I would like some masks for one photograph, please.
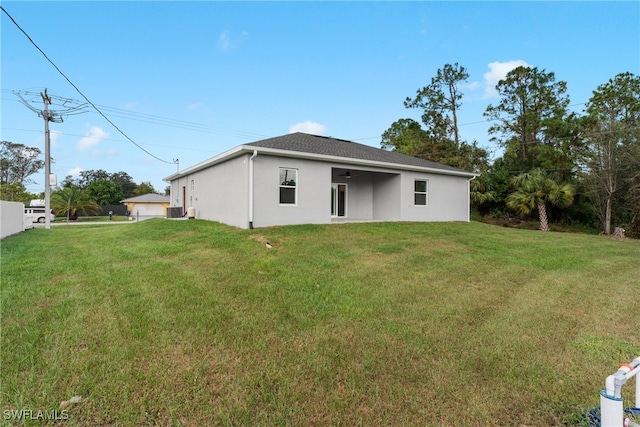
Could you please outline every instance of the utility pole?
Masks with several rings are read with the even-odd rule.
[[[25,91],[13,91],[14,94],[20,98],[21,102],[31,110],[37,113],[39,116],[44,118],[45,126],[45,214],[45,227],[50,230],[51,192],[51,162],[49,122],[59,123],[63,122],[62,114],[77,114],[82,113],[87,104],[81,104],[71,99],[61,97],[54,95],[53,99],[60,103],[65,108],[64,112],[49,110],[49,106],[52,105],[52,98],[47,92],[46,87],[43,92],[39,92],[44,104],[44,110],[40,110],[30,104],[37,102],[32,99],[28,100],[23,97],[23,94],[37,99],[37,93]],[[71,103],[71,106],[66,106]]]
[[[50,215],[51,209],[50,205],[51,193],[51,176],[50,169],[51,171],[50,158],[50,142],[49,121],[61,123],[62,121],[62,116],[58,119],[54,118],[54,115],[49,112],[48,107],[51,103],[51,99],[47,93],[46,87],[44,91],[40,93],[44,103],[44,109],[42,112],[42,117],[44,118],[45,126],[45,229],[51,229],[51,220]]]

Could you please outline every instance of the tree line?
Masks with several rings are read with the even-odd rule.
[[[51,206],[57,215],[65,215],[70,211],[70,217],[75,218],[79,214],[95,213],[100,211],[100,206],[111,205],[119,205],[123,199],[157,192],[150,182],[136,183],[130,175],[123,171],[112,173],[99,169],[83,171],[77,176],[67,176],[51,194]],[[32,199],[44,199],[44,193],[32,193],[26,190],[26,185],[34,183],[30,176],[39,171],[44,167],[41,150],[35,147],[28,147],[22,144],[5,141],[0,141],[0,200],[17,201],[29,205]]]
[[[439,69],[429,85],[417,90],[414,97],[407,97],[404,102],[405,108],[422,110],[421,122],[408,118],[398,119],[382,135],[380,147],[475,172],[480,175],[471,182],[471,199],[473,210],[485,217],[508,218],[514,215],[527,218],[533,215],[538,219],[542,230],[549,230],[548,221],[585,225],[611,235],[612,226],[625,227],[628,236],[640,237],[640,78],[628,72],[620,73],[596,88],[581,114],[569,110],[570,101],[566,82],[556,80],[555,74],[535,67],[516,67],[496,84],[499,102],[487,106],[483,116],[493,123],[488,130],[490,141],[502,148],[504,154],[490,162],[488,150],[479,147],[477,141],[464,141],[460,136],[458,118],[463,96],[462,85],[470,77],[465,68],[456,62]]]

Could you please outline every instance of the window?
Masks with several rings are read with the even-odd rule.
[[[415,180],[414,187],[414,204],[417,206],[427,206],[427,201],[428,181],[424,180]]]
[[[296,196],[297,186],[298,176],[297,178],[298,169],[280,168],[279,179],[279,198],[280,204],[287,204],[296,205]]]

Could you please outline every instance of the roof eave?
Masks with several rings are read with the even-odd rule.
[[[462,176],[470,178],[478,176],[478,174],[460,170],[452,170],[426,167],[420,166],[369,160],[345,157],[294,151],[254,146],[240,146],[245,148],[249,152],[256,150],[260,153],[279,156],[299,158],[313,160],[319,160],[352,165],[376,167],[389,169],[404,170],[427,172],[447,175]]]
[[[242,145],[226,151],[220,154],[195,165],[189,167],[181,171],[175,173],[162,179],[166,182],[170,182],[175,179],[183,177],[209,167],[221,162],[232,158],[242,154],[247,150],[242,149],[247,147]]]
[[[234,148],[186,169],[166,177],[163,180],[167,182],[183,177],[240,155],[256,152],[262,154],[329,162],[361,166],[377,167],[389,169],[415,171],[471,178],[479,176],[479,174],[460,170],[452,170],[427,167],[361,159],[304,152],[278,149],[257,146],[241,145]]]

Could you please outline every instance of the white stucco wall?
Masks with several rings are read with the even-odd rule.
[[[243,228],[248,228],[248,170],[249,155],[241,155],[211,167],[180,178],[171,182],[171,206],[182,206],[195,208],[197,218],[220,222]],[[186,201],[183,201],[183,187],[186,191]]]
[[[373,173],[365,171],[359,171],[358,176],[345,181],[347,185],[347,213],[346,220],[365,221],[373,220]]]
[[[349,164],[326,162],[294,157],[281,157],[259,153],[254,159],[253,227],[296,224],[318,224],[342,221],[469,221],[469,178],[378,167],[357,166],[352,168]],[[195,207],[197,218],[216,221],[243,228],[249,228],[249,174],[250,154],[245,153],[172,181],[171,186],[171,206],[183,206],[183,187],[187,188],[185,207]],[[280,168],[298,169],[296,205],[279,204],[279,190]],[[343,218],[331,218],[331,183],[347,183],[347,216]],[[416,179],[428,181],[428,206],[414,206],[414,183]],[[342,175],[345,170],[353,170],[356,174],[349,180]]]
[[[330,214],[331,208],[330,203],[331,165],[323,162],[318,162],[302,159],[258,155],[254,160],[254,227],[261,227],[274,225],[297,224],[328,223],[332,220]],[[279,200],[279,172],[281,167],[298,169],[297,201],[295,205],[280,205]]]
[[[25,230],[25,224],[24,204],[20,202],[0,201],[0,239],[3,239],[8,236],[21,232]]]
[[[400,204],[401,198],[401,176],[398,172],[391,174],[375,174],[373,180],[374,187],[373,200],[374,204],[373,209],[374,214],[373,219],[379,221],[397,221],[401,219],[401,208]]]
[[[401,218],[405,221],[469,221],[469,182],[467,178],[454,176],[408,172],[402,174],[401,195]],[[427,206],[415,206],[414,201],[414,188],[415,180],[428,180]]]

